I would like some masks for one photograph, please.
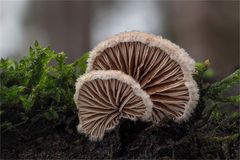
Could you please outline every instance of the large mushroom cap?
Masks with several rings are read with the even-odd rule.
[[[114,128],[119,122],[120,117],[127,118],[133,120],[144,117],[147,118],[151,115],[151,108],[146,108],[146,106],[152,106],[151,101],[148,95],[141,89],[139,84],[135,80],[129,76],[119,71],[94,71],[80,77],[76,84],[76,92],[74,96],[74,99],[78,109],[79,121],[78,130],[90,136],[90,139],[95,140],[102,139],[105,132]]]
[[[94,70],[119,70],[133,77],[140,84],[141,88],[149,94],[154,105],[152,115],[152,120],[155,122],[160,122],[162,118],[167,117],[179,121],[186,120],[189,116],[195,106],[196,106],[198,98],[198,89],[196,84],[192,77],[192,75],[195,69],[194,66],[195,62],[183,49],[169,41],[164,39],[161,37],[146,33],[134,31],[135,32],[124,32],[110,38],[102,42],[93,49],[90,53],[88,64],[87,72]]]

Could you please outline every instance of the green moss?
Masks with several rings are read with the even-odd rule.
[[[41,47],[36,41],[34,48],[30,47],[28,56],[18,62],[8,59],[1,59],[0,64],[0,68],[1,88],[0,93],[1,99],[0,110],[4,112],[1,115],[1,126],[2,132],[8,131],[16,126],[21,127],[17,124],[28,125],[31,123],[36,123],[35,119],[38,117],[37,120],[45,119],[49,121],[53,121],[53,127],[63,121],[63,114],[75,116],[74,112],[75,106],[72,98],[75,91],[75,82],[78,76],[84,72],[86,68],[86,61],[89,53],[84,54],[83,57],[70,64],[66,64],[65,60],[67,59],[66,55],[62,52],[57,54],[48,47],[46,48]],[[13,117],[15,118],[9,118],[9,116]],[[11,123],[11,125],[5,125]],[[34,120],[34,122],[30,122]]]

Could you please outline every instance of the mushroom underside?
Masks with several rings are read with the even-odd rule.
[[[149,46],[141,42],[121,42],[116,45],[112,47],[109,47],[100,52],[93,62],[92,66],[92,70],[119,70],[133,77],[140,84],[141,88],[149,94],[154,106],[153,105],[152,120],[155,122],[159,122],[162,118],[166,117],[174,119],[181,117],[186,109],[188,105],[189,99],[189,93],[188,89],[185,84],[184,75],[180,66],[177,62],[170,58],[169,54],[157,47]]]
[[[123,82],[116,79],[111,79],[105,80],[99,79],[95,79],[90,81],[85,82],[81,87],[78,94],[77,103],[80,125],[81,126],[80,130],[86,134],[90,136],[91,139],[102,139],[106,131],[114,128],[118,124],[121,117],[126,118],[133,119],[140,118],[146,113],[146,108],[143,101],[140,97],[135,95],[132,88],[127,84]]]

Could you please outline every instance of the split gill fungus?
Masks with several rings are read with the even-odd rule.
[[[103,137],[105,132],[115,128],[118,123],[120,118],[124,118],[132,120],[141,119],[148,119],[151,114],[151,108],[147,108],[145,107],[152,104],[146,92],[142,90],[138,82],[137,82],[131,77],[119,71],[94,71],[81,76],[78,80],[76,84],[76,91],[74,99],[76,104],[78,108],[79,116],[79,120],[78,131],[89,135],[91,140],[99,140]]]
[[[165,117],[172,119],[177,122],[187,121],[196,106],[199,97],[197,84],[193,79],[192,75],[195,71],[195,62],[185,51],[178,46],[168,40],[162,38],[162,37],[147,33],[135,31],[130,32],[124,32],[107,39],[96,46],[90,53],[86,73],[83,77],[89,74],[92,75],[99,74],[95,71],[101,71],[102,76],[97,76],[100,84],[100,80],[104,81],[104,73],[112,74],[111,78],[107,80],[109,82],[101,82],[109,86],[104,89],[120,90],[124,90],[124,89],[115,84],[120,83],[119,78],[114,76],[115,72],[120,70],[122,77],[128,76],[128,79],[121,78],[121,83],[131,81],[139,85],[139,92],[144,93],[144,94],[133,93],[135,96],[140,95],[141,99],[145,102],[143,106],[139,105],[135,107],[131,107],[131,114],[121,113],[121,116],[116,116],[119,118],[121,117],[133,119],[139,118],[157,123],[161,123],[161,120]],[[80,123],[84,123],[82,109],[90,107],[85,104],[90,103],[94,106],[99,106],[100,104],[94,103],[92,99],[84,99],[89,92],[85,89],[79,90],[78,83],[84,83],[89,84],[90,82],[85,82],[84,78],[80,79],[76,86],[75,102],[78,107],[79,111],[80,126],[84,125]],[[91,90],[102,96],[108,97],[110,102],[106,103],[105,107],[115,108],[117,103],[111,103],[112,99],[116,100],[117,98],[115,94],[106,90],[100,90],[100,85],[96,85],[96,80],[91,82],[95,84],[95,88]],[[88,129],[83,131],[85,133],[91,132],[96,137],[101,137],[104,135],[101,130],[96,133],[94,126],[104,127],[99,124],[104,122],[99,122],[94,125],[88,126]],[[95,114],[86,114],[84,110],[85,119],[89,119],[92,117],[97,118],[101,111],[95,110]],[[111,124],[105,124],[105,130],[112,129],[117,124],[118,120],[113,119]],[[113,112],[106,112],[107,116]],[[145,108],[145,113],[140,111]],[[96,95],[92,97],[96,99]]]

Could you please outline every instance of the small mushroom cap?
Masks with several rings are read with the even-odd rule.
[[[148,94],[140,88],[140,86],[134,79],[127,75],[119,71],[93,71],[82,76],[77,80],[76,87],[76,92],[74,96],[74,100],[77,106],[78,110],[79,121],[78,130],[88,135],[91,140],[101,140],[104,135],[106,131],[113,129],[119,122],[119,118],[125,118],[133,120],[140,119],[147,119],[150,117],[152,108],[146,108],[146,106],[152,106],[152,103]]]
[[[114,36],[102,42],[98,45],[90,52],[90,56],[88,62],[87,72],[94,70],[119,70],[133,77],[140,84],[141,88],[149,94],[153,104],[153,110],[151,120],[157,123],[161,121],[165,117],[171,118],[178,122],[185,120],[187,120],[197,103],[198,99],[198,88],[196,82],[193,80],[192,75],[195,70],[195,62],[185,51],[178,46],[168,40],[162,38],[162,37],[151,34],[135,31],[131,32],[124,32]]]

